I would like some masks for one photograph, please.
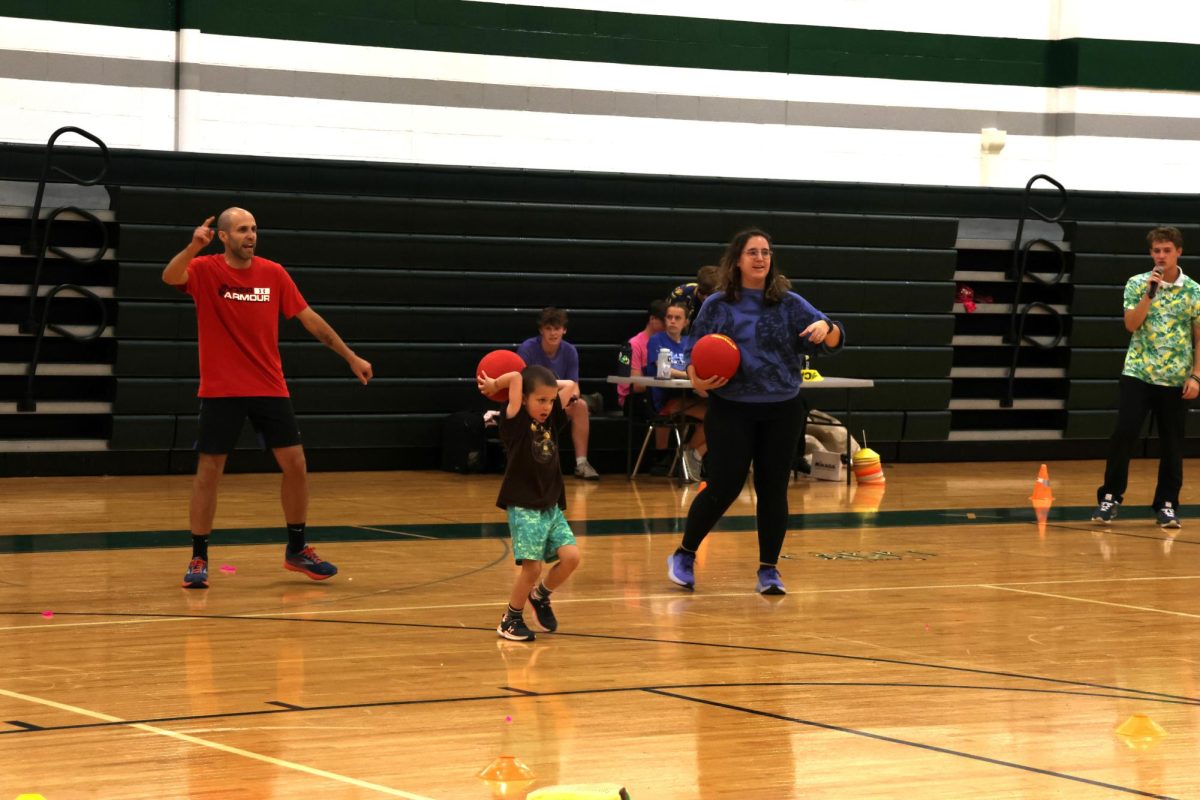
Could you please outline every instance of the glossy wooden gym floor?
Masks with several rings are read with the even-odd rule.
[[[781,564],[789,595],[769,600],[753,593],[756,548],[748,490],[700,555],[694,594],[668,583],[664,565],[695,489],[662,479],[607,476],[596,485],[567,478],[571,519],[584,554],[583,568],[555,597],[561,631],[526,644],[500,641],[494,631],[514,574],[502,516],[493,503],[499,477],[419,473],[313,474],[310,538],[341,573],[323,584],[283,570],[276,475],[229,475],[223,484],[207,592],[178,588],[187,562],[187,477],[0,480],[0,799],[36,792],[47,798],[513,798],[550,783],[622,782],[636,800],[682,798],[1025,798],[1200,797],[1200,715],[1199,508],[1185,505],[1178,536],[1159,530],[1147,508],[1155,466],[1135,461],[1128,505],[1109,529],[1087,522],[1102,465],[1091,461],[1049,464],[1055,504],[1041,531],[1028,502],[1038,464],[889,465],[883,499],[846,485],[800,480],[791,488],[792,524]],[[516,755],[537,773],[532,785],[488,785],[475,774],[501,753]],[[1167,736],[1130,741],[1113,730],[1137,712],[1162,725]]]

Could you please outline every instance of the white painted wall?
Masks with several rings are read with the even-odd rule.
[[[1200,147],[1195,139],[1161,139],[1141,132],[1136,136],[1050,136],[1010,131],[1003,152],[982,163],[979,131],[891,130],[888,118],[908,109],[1002,113],[1072,113],[1129,118],[1200,119],[1200,95],[1116,90],[1050,89],[632,66],[226,37],[192,31],[179,34],[178,51],[185,65],[245,69],[246,87],[240,91],[131,87],[0,76],[0,140],[39,143],[64,124],[85,127],[113,147],[442,164],[688,175],[961,185],[1022,186],[1031,175],[1045,172],[1074,189],[1193,192],[1200,183]],[[870,22],[872,27],[1041,38],[1076,35],[1137,38],[1169,10],[1200,14],[1167,0],[1145,0],[1133,21],[1123,5],[1107,0],[1012,0],[998,20],[985,20],[978,4],[939,0],[903,5],[882,0],[834,0],[820,4],[786,4],[757,0],[739,3],[735,12],[715,0],[562,0],[540,4],[664,13],[815,24]],[[844,106],[849,120],[861,106],[883,127],[849,127],[664,118],[382,102],[261,94],[259,78],[315,71],[330,79],[362,77],[457,82],[502,87],[609,92],[653,105],[662,95]],[[0,17],[0,49],[28,54],[56,54],[174,64],[177,34]],[[1173,26],[1170,35],[1190,37],[1200,26]]]

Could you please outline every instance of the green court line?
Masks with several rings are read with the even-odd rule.
[[[840,512],[790,515],[789,530],[855,530],[867,528],[896,528],[918,526],[971,526],[1001,524],[1032,524],[1036,519],[1031,508],[1004,508],[899,510],[874,512]],[[190,546],[187,530],[138,531],[31,534],[0,535],[0,554],[11,554],[183,547]],[[442,523],[382,524],[367,526],[308,526],[314,542],[379,542],[416,541],[409,534],[438,540],[486,539],[507,537],[508,531],[506,522],[484,523]],[[684,521],[683,517],[571,520],[571,528],[579,536],[682,534]],[[259,528],[217,529],[213,535],[221,545],[256,545],[281,543],[285,538],[282,526]],[[1087,522],[1092,506],[1065,506],[1049,510],[1048,522]],[[756,530],[755,516],[733,515],[722,519],[714,530],[733,532]],[[1186,517],[1200,506],[1186,506],[1182,509]]]

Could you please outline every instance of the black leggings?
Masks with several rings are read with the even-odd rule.
[[[805,422],[805,405],[799,396],[786,401],[767,403],[748,403],[732,401],[710,394],[705,429],[709,449],[706,461],[707,489],[698,494],[689,509],[682,546],[694,552],[743,489],[752,461],[754,466],[754,486],[757,497],[756,512],[760,563],[772,565],[777,563],[786,531],[788,518],[788,502],[787,493],[795,450]]]

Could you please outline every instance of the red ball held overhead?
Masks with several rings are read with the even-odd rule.
[[[494,350],[485,355],[478,364],[475,373],[476,377],[485,372],[489,378],[496,379],[509,372],[521,372],[526,366],[522,358],[513,351],[505,350]],[[489,399],[498,402],[507,402],[509,397],[508,389],[502,389],[492,395],[488,395]]]

